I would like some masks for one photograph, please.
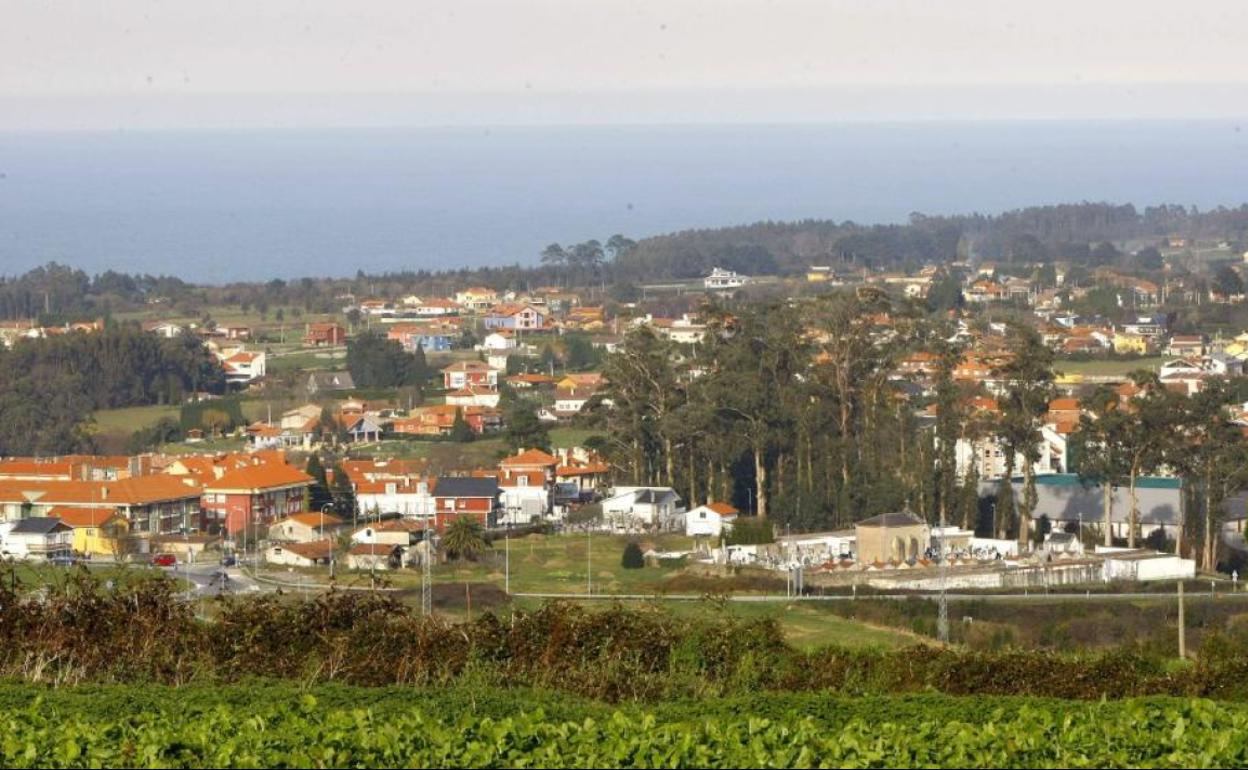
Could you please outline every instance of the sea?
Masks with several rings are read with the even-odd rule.
[[[776,220],[819,218],[866,223],[905,222],[910,214],[993,213],[1030,205],[1091,201],[1152,205],[1170,202],[1207,208],[1248,202],[1248,133],[1238,121],[1087,121],[852,123],[829,124],[325,129],[0,133],[0,275],[13,275],[54,260],[96,274],[105,270],[172,275],[203,283],[534,263],[544,246],[622,234],[635,239],[666,232]]]

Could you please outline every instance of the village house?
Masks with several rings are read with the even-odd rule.
[[[496,478],[501,491],[502,521],[511,524],[527,524],[551,514],[551,492],[555,479],[555,471],[559,462],[558,458],[538,449],[527,449],[502,459],[499,463]]]
[[[739,512],[735,507],[723,502],[712,502],[692,509],[685,514],[685,534],[690,537],[706,537],[717,539],[730,530],[735,522]]]
[[[125,517],[114,508],[102,507],[87,507],[55,506],[48,510],[48,516],[62,521],[72,529],[72,547],[74,553],[89,556],[120,557],[124,551],[124,540],[128,533],[129,525]]]
[[[398,342],[408,352],[414,352],[418,349],[428,352],[444,352],[452,349],[459,334],[458,328],[450,324],[412,323],[401,323],[388,327],[387,338]]]
[[[155,320],[142,322],[141,327],[143,331],[154,334],[161,337],[169,339],[179,336],[183,333],[184,329],[180,324],[171,321]]]
[[[344,523],[341,519],[333,515],[321,512],[305,511],[275,521],[268,529],[268,538],[273,541],[292,543],[306,543],[333,537],[336,531],[342,527]]]
[[[528,391],[532,390],[553,388],[555,385],[555,380],[551,377],[547,375],[532,373],[524,373],[505,377],[504,380],[507,385],[515,390]]]
[[[480,435],[497,431],[502,428],[503,420],[501,411],[494,407],[476,406],[457,406],[450,403],[414,408],[407,417],[393,418],[389,429],[394,433],[411,435],[444,436],[451,434],[457,413],[462,414],[465,421],[475,434]]]
[[[557,388],[553,407],[555,415],[560,418],[569,418],[581,413],[590,400],[597,393],[594,389],[586,387]]]
[[[227,357],[219,359],[228,384],[245,386],[266,376],[266,354],[262,351],[237,351]]]
[[[486,329],[504,329],[528,331],[537,331],[546,329],[548,316],[546,311],[538,308],[531,304],[502,304],[491,309],[486,313],[483,322]]]
[[[355,386],[353,379],[349,371],[325,371],[310,373],[306,382],[305,387],[308,396],[314,396],[325,393],[354,390]]]
[[[1166,349],[1166,355],[1177,357],[1196,357],[1203,356],[1207,351],[1207,338],[1202,334],[1180,334],[1172,336]]]
[[[573,484],[579,496],[592,495],[607,485],[610,478],[610,467],[596,453],[580,448],[572,449],[562,448],[557,450],[559,464],[555,470],[555,482],[559,485]]]
[[[517,349],[517,341],[514,334],[507,330],[503,330],[490,333],[484,337],[481,347],[487,351],[508,351]]]
[[[460,313],[463,308],[458,303],[451,300],[439,298],[432,298],[424,301],[415,306],[415,311],[418,316],[427,317],[436,317],[456,315]]]
[[[488,388],[493,389],[497,388],[499,371],[480,361],[459,361],[442,369],[444,388],[448,390],[458,390],[471,386]]]
[[[359,510],[367,516],[376,517],[395,515],[406,518],[431,519],[434,513],[434,501],[428,481],[417,476],[413,477],[353,480],[353,485]]]
[[[351,536],[352,545],[364,544],[391,547],[399,547],[405,549],[421,541],[434,523],[432,517],[416,519],[406,518],[385,520],[363,526],[354,531]]]
[[[447,393],[445,397],[445,404],[460,407],[478,406],[495,408],[499,405],[501,398],[500,392],[494,388],[470,385]]]
[[[332,540],[317,540],[312,542],[292,543],[281,543],[270,545],[265,552],[265,562],[272,565],[309,568],[319,565],[329,564],[333,557],[334,547]]]
[[[32,517],[16,521],[7,521],[0,524],[0,553],[6,558],[29,561],[45,561],[72,556],[73,534],[72,528],[59,519],[47,517]]]
[[[335,346],[344,345],[347,339],[346,330],[337,323],[311,323],[306,325],[304,339],[305,345],[320,347],[325,346]]]
[[[615,531],[676,531],[683,528],[685,511],[679,494],[669,487],[657,487],[617,486],[611,495],[602,501],[603,516]]]
[[[353,545],[347,552],[347,565],[349,569],[362,571],[366,570],[371,571],[398,569],[402,565],[403,549],[396,545],[385,546],[374,543]]]
[[[497,479],[493,477],[452,477],[442,476],[435,483],[433,492],[435,500],[435,528],[441,532],[453,521],[462,518],[470,518],[485,526],[492,526],[498,506],[499,490]]]
[[[732,290],[749,284],[750,278],[735,271],[714,267],[711,273],[703,279],[703,287],[709,291],[721,291]]]
[[[473,312],[477,312],[488,309],[498,302],[498,296],[495,291],[482,287],[473,287],[456,293],[455,298],[456,303]]]

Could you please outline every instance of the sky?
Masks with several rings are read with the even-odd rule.
[[[772,122],[872,119],[1240,117],[1248,110],[1248,76],[1240,34],[1248,25],[1248,4],[1240,0],[1204,0],[1198,3],[1146,0],[423,0],[106,0],[4,0],[0,33],[0,130],[385,125]]]

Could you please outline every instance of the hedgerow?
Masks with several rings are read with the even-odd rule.
[[[656,609],[613,607],[592,609],[557,603],[500,617],[488,613],[463,624],[425,617],[390,595],[366,593],[328,593],[304,602],[277,596],[221,599],[210,622],[198,619],[169,583],[145,580],[108,590],[86,578],[30,598],[0,584],[0,678],[45,683],[139,682],[172,684],[236,682],[254,678],[376,686],[438,687],[452,684],[551,690],[614,703],[775,692],[832,692],[855,695],[937,692],[952,694],[1026,695],[1072,699],[1122,698],[1155,695],[1248,699],[1248,666],[1232,644],[1206,643],[1199,660],[1182,665],[1131,646],[1088,656],[1017,650],[981,652],[921,645],[899,650],[827,648],[804,652],[788,645],[775,621],[726,618],[691,620]]]

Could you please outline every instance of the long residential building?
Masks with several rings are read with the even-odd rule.
[[[52,515],[54,509],[91,508],[102,510],[110,509],[124,518],[131,533],[142,538],[169,533],[198,530],[201,526],[200,511],[202,488],[195,478],[164,475],[151,475],[110,481],[86,481],[0,480],[0,515],[8,521]]]

